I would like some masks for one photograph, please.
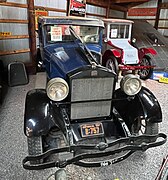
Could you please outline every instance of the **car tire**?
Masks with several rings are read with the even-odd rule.
[[[43,136],[38,136],[40,137],[29,137],[27,138],[28,148],[28,154],[31,155],[37,155],[43,153],[42,137]],[[38,164],[43,162],[42,160],[39,160],[35,161],[30,161],[30,164]]]
[[[154,135],[158,134],[158,123],[153,123],[148,121],[144,119],[137,118],[133,124],[131,130],[132,134],[135,135],[143,135],[145,134],[150,135]],[[147,143],[156,141],[156,138],[151,138],[153,139],[148,140],[150,139],[146,139],[145,142]]]
[[[154,135],[158,134],[158,123],[156,123],[146,122],[146,127],[145,134],[150,135]],[[148,143],[156,141],[157,138],[152,138],[153,139],[149,140],[148,139],[144,141]]]
[[[147,122],[147,125],[146,134],[152,134],[150,135],[158,134],[158,123],[155,123]]]
[[[143,69],[139,70],[139,75],[142,80],[145,80],[150,78],[153,72],[153,68],[149,68],[151,69]],[[142,60],[140,64],[140,65],[145,66],[152,66],[152,60],[149,56],[145,55]]]
[[[105,64],[105,65],[108,69],[113,70],[118,76],[119,69],[117,60],[114,56],[110,56],[107,60]]]

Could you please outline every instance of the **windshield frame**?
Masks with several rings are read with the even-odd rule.
[[[45,24],[43,27],[44,31],[45,41],[44,43],[47,45],[51,44],[64,43],[69,43],[74,41],[73,39],[65,40],[63,40],[63,35],[66,36],[65,34],[61,34],[61,31],[59,35],[60,37],[56,37],[59,38],[54,40],[56,41],[51,41],[51,37],[48,36],[51,32],[51,27],[55,27],[55,31],[57,29],[59,32],[59,27],[63,27],[62,28],[62,33],[65,33],[66,30],[63,30],[63,28],[64,28],[68,29],[70,26],[80,32],[77,32],[75,31],[81,38],[86,44],[99,44],[101,39],[100,36],[101,27],[97,26],[85,25],[72,24],[74,25],[66,24]],[[84,29],[83,31],[83,37],[82,34],[78,34],[82,32],[81,30],[82,28],[85,29],[89,28],[93,30],[91,31],[96,31],[96,33],[94,34],[88,34],[88,31],[85,30],[86,35],[85,33],[84,35]],[[92,39],[89,41],[87,41],[84,39],[87,35],[88,37],[90,36],[94,36],[95,34],[96,40],[92,40]],[[67,32],[67,36],[71,36],[71,34]],[[61,38],[62,35],[62,40]],[[48,31],[47,29],[48,27]],[[49,41],[49,37],[50,39]],[[60,40],[58,39],[60,38]]]

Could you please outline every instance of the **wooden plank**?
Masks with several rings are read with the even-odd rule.
[[[163,29],[167,30],[168,28],[168,27],[158,27],[158,29]]]
[[[36,74],[36,68],[33,64],[32,66],[32,63],[25,63],[26,69],[26,70],[28,73],[29,74],[34,75],[32,74]]]
[[[86,15],[99,17],[105,18],[107,16],[105,15],[96,14],[90,13],[86,13]]]
[[[155,16],[154,18],[152,17],[153,18],[148,19],[150,18],[145,19],[143,18],[138,18],[138,20],[142,20],[143,22],[143,20],[148,21],[155,21]],[[134,21],[134,19],[128,18],[130,20]],[[136,18],[135,20],[137,20]]]
[[[36,6],[33,8],[38,9],[43,9],[49,11],[61,12],[66,13],[66,10],[64,9],[60,9],[47,7],[41,6]]]
[[[161,3],[160,8],[163,9],[168,9],[168,3]]]
[[[4,2],[0,3],[0,6],[9,6],[13,7],[26,8],[28,7],[27,4],[14,3],[10,2],[5,2],[3,3]]]
[[[163,19],[160,18],[159,21],[168,21],[168,19],[167,18]]]
[[[107,2],[105,3],[101,3],[100,1],[96,0],[89,0],[89,3],[87,0],[87,4],[95,6],[104,8],[108,8],[108,3]],[[116,5],[112,3],[110,3],[110,9],[115,10],[126,12],[128,9],[127,7]]]
[[[36,52],[37,54],[36,49],[36,41],[35,26],[35,18],[34,14],[35,16],[34,11],[35,7],[34,6],[34,0],[27,0],[28,8],[28,17],[29,23],[28,23],[29,39],[29,45],[31,53],[30,55],[31,57],[32,66],[35,67],[36,67]]]
[[[28,24],[28,20],[24,20],[14,19],[0,19],[0,23],[15,23],[24,24]]]
[[[30,49],[22,49],[20,50],[6,51],[0,51],[0,56],[9,55],[14,54],[25,53],[30,52]]]
[[[3,36],[5,37],[0,36],[0,40],[4,40],[13,39],[28,39],[29,37],[29,35],[14,35],[10,36]]]
[[[158,0],[157,5],[157,9],[155,21],[154,27],[157,31],[159,22],[160,12],[161,11],[160,7],[162,3],[162,0]]]

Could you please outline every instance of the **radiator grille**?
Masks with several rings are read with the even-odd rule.
[[[71,99],[72,104],[71,105],[71,119],[75,119],[90,118],[96,117],[109,116],[110,115],[111,105],[111,100],[108,99],[112,99],[112,94],[114,79],[111,77],[106,77],[104,78],[94,78],[74,79],[72,80]],[[83,102],[85,101],[93,101],[95,102]],[[98,101],[94,101],[95,100],[100,100]],[[73,102],[77,102],[78,103],[73,103]]]

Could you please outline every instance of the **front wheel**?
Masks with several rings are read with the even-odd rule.
[[[42,153],[43,153],[42,137],[43,136],[38,136],[40,137],[29,137],[27,138],[28,148],[28,154],[31,155],[38,155]],[[32,161],[29,163],[33,164],[37,164],[42,163],[42,160],[38,160],[36,161]]]
[[[150,78],[153,72],[153,68],[149,68],[145,69],[146,68],[142,69],[139,71],[139,75],[142,80],[146,80],[146,79]],[[152,66],[152,60],[149,56],[145,55],[142,60],[140,64],[142,66]]]
[[[118,71],[119,71],[117,59],[113,56],[109,56],[111,57],[108,57],[107,61],[104,63],[105,67],[106,67],[111,70],[114,71],[118,76]]]

